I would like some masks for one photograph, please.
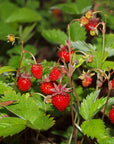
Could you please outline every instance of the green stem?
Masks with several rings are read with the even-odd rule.
[[[103,31],[103,47],[102,51],[101,62],[100,69],[102,69],[103,60],[104,56],[105,48],[105,33]]]
[[[77,93],[75,88],[74,81],[72,79],[72,84],[73,88],[76,98],[78,106],[79,109],[80,105],[80,104]]]
[[[16,75],[16,78],[14,84],[13,91],[15,89],[18,78],[20,70],[21,65],[23,58],[24,54],[23,51],[21,57],[20,61]]]
[[[110,95],[111,91],[111,89],[109,89],[109,90],[106,102],[103,113],[102,120],[104,120],[104,117],[107,106]]]
[[[29,53],[32,57],[35,63],[36,64],[37,64],[36,60],[33,54],[30,52],[26,50],[25,49],[24,53]]]

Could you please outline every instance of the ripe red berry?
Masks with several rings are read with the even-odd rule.
[[[68,107],[70,100],[69,95],[66,93],[65,95],[59,94],[56,95],[52,97],[52,103],[59,111],[63,111]]]
[[[42,64],[33,64],[31,68],[31,71],[33,75],[36,79],[41,79],[43,73],[43,69],[41,65]]]
[[[90,77],[85,77],[82,81],[83,88],[84,87],[88,87],[92,82],[92,78]]]
[[[59,78],[60,74],[60,70],[59,69],[55,67],[55,68],[52,69],[50,74],[49,77],[51,81],[55,81]]]
[[[57,16],[61,14],[61,10],[59,9],[53,9],[53,11],[52,11],[54,15],[58,15]]]
[[[18,83],[17,81],[18,87],[19,89],[24,92],[30,89],[31,85],[31,83],[30,79],[24,78],[20,76],[18,79]]]
[[[92,18],[94,19],[90,19],[88,24],[85,25],[86,29],[89,31],[94,30],[98,24],[99,23],[99,19],[97,18]],[[98,30],[98,27],[97,28]]]
[[[67,63],[69,62],[69,57],[70,59],[68,47],[67,45],[62,45],[59,52],[59,57],[62,61],[63,58],[66,64]],[[71,48],[71,54],[73,54],[73,50]]]
[[[56,81],[50,81],[48,82],[42,82],[40,86],[41,91],[45,94],[48,95],[49,95],[53,94],[54,93],[50,90],[54,88],[54,83],[58,84],[57,83]]]
[[[112,87],[114,90],[114,78],[112,81]]]
[[[112,124],[114,124],[114,108],[112,108],[109,113],[109,117]]]

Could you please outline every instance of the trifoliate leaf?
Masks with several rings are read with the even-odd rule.
[[[65,44],[65,40],[66,42],[67,40],[68,39],[66,34],[62,31],[58,29],[59,30],[54,29],[52,30],[43,30],[42,32],[42,36],[48,41],[55,44]]]
[[[82,130],[84,133],[84,135],[88,135],[87,136],[92,138],[93,140],[93,138],[97,138],[97,139],[102,137],[105,136],[105,126],[102,120],[98,119],[91,119],[93,120],[84,121],[81,126]]]
[[[97,99],[98,95],[99,95],[99,91],[94,91],[96,92],[92,93],[86,97],[86,100],[85,98],[81,104],[80,111],[81,116],[86,120],[93,118],[96,113],[102,108],[106,101],[106,98]]]
[[[26,128],[26,121],[22,119],[13,117],[6,117],[4,118],[0,118],[0,137],[3,136],[3,137],[10,136],[14,135],[14,134],[18,133]]]
[[[12,100],[19,100],[16,103],[5,107],[6,109],[22,119],[26,120],[27,122],[27,126],[32,128],[35,129],[41,130],[45,130],[49,129],[53,124],[54,126],[54,122],[52,118],[48,116],[46,116],[44,112],[40,110],[38,106],[35,101],[33,101],[29,95],[29,93],[26,93],[26,95],[22,95],[22,97],[19,92],[17,95],[15,91],[8,91],[4,93],[4,95],[1,100],[3,101]]]
[[[84,27],[80,27],[80,23],[78,22],[73,22],[70,26],[70,36],[72,41],[75,41],[79,40],[83,41],[87,38],[86,37],[85,34],[86,36],[85,28]]]

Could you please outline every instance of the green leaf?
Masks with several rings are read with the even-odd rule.
[[[20,56],[14,56],[10,58],[8,65],[12,66],[10,67],[18,68],[20,61]],[[31,64],[35,62],[31,59],[29,58],[24,57],[26,56],[26,54],[23,58],[21,66],[21,67],[25,66],[24,67],[26,66],[26,70],[29,71],[31,67]],[[28,57],[28,54],[27,55]]]
[[[59,9],[63,11],[64,12],[71,14],[75,14],[79,13],[78,10],[76,3],[65,3],[61,4],[58,4],[50,8],[53,9]]]
[[[79,12],[79,14],[85,13],[87,10],[91,9],[92,5],[92,1],[90,0],[77,0],[76,2]]]
[[[7,106],[5,108],[14,114],[23,119],[27,121],[27,126],[32,128],[35,129],[42,130],[46,130],[50,128],[50,127],[54,125],[54,122],[52,117],[51,119],[48,115],[47,117],[44,112],[39,109],[38,105],[36,105],[36,102],[30,98],[30,96],[27,92],[26,95],[24,95],[20,96],[20,94],[16,94],[15,91],[7,91],[6,93],[5,91],[3,98],[2,96],[2,101],[13,100],[18,100],[16,104]]]
[[[17,70],[9,66],[4,66],[0,68],[0,74],[5,73],[3,72],[8,72],[15,71]]]
[[[110,11],[107,11],[107,7],[106,8],[104,8],[104,5],[99,7],[98,10],[103,11],[103,13],[100,13],[100,15],[102,16],[102,20],[105,21],[104,17],[105,18],[103,13],[105,13],[106,14],[106,24],[110,29],[114,29],[114,17],[113,17],[113,12],[112,12],[112,14],[110,13]],[[113,3],[112,5],[114,5]],[[113,2],[113,1],[110,1]],[[110,10],[111,10],[111,9]],[[113,10],[112,11],[113,11]]]
[[[59,30],[54,29],[52,30],[43,30],[42,32],[42,36],[48,41],[55,44],[65,44],[65,40],[66,42],[67,40],[68,39],[66,34],[62,31],[58,29]]]
[[[32,32],[36,25],[36,23],[33,24],[29,26],[26,26],[22,32],[21,31],[20,37],[23,39],[24,43],[28,41],[34,34],[36,32]]]
[[[114,97],[110,97],[112,98],[109,98],[107,106],[106,111],[105,111],[108,116],[109,114],[109,113],[112,107],[113,104],[114,106]]]
[[[22,8],[18,9],[11,14],[7,19],[6,21],[7,23],[18,22],[24,23],[27,22],[32,22],[39,21],[41,18],[41,16],[35,11],[31,9],[27,8]]]
[[[10,58],[8,64],[10,66],[14,68],[18,68],[20,60],[20,56],[14,56]]]
[[[86,36],[85,28],[84,27],[80,27],[80,26],[79,22],[73,22],[70,26],[70,36],[72,41],[78,41],[76,40],[85,41],[86,37],[85,34]]]
[[[17,54],[21,56],[21,52],[22,54],[20,46],[15,46],[15,47],[7,51],[7,54],[12,55],[13,54]],[[26,50],[30,52],[34,55],[36,55],[37,51],[35,47],[31,45],[26,45],[24,48],[24,50]],[[32,58],[32,56],[30,54],[26,53],[23,55],[27,58]]]
[[[114,137],[105,137],[107,136],[100,138],[98,141],[99,144],[114,144]]]
[[[91,8],[92,5],[91,0],[80,0],[82,1],[79,0],[77,1],[76,2],[76,3],[71,2],[60,4],[55,5],[52,7],[50,8],[53,9],[59,9],[63,11],[64,12],[65,12],[69,14],[80,14],[84,13]]]
[[[103,70],[107,68],[108,69],[113,69],[114,67],[114,62],[112,61],[105,61],[102,67]]]
[[[0,94],[2,94],[6,91],[9,90],[13,89],[5,83],[4,84],[1,80],[0,82]]]
[[[13,117],[6,117],[4,118],[0,118],[0,138],[1,136],[5,137],[10,135],[11,136],[17,133],[18,133],[26,128],[26,121],[25,121],[22,119],[17,118]]]
[[[14,11],[18,9],[17,5],[15,5],[15,4],[10,2],[6,2],[2,1],[1,3],[0,1],[0,17],[2,21],[5,21]],[[8,8],[7,9],[7,10],[4,9]]]
[[[46,116],[47,115],[44,115],[40,116],[40,121],[39,118],[35,120],[32,124],[28,123],[28,126],[34,129],[43,130],[47,130],[48,129],[54,125],[55,121],[54,122],[52,116],[51,119],[48,115]]]
[[[110,128],[106,128],[106,135],[110,137],[114,137],[114,129]]]
[[[95,51],[91,54],[95,57],[93,57],[93,62],[92,63],[88,63],[87,65],[93,68],[100,68],[101,67],[101,63],[102,53],[101,51],[96,51],[98,50]],[[105,51],[104,54],[103,60],[103,64],[104,64],[106,59],[108,56],[108,52]]]
[[[77,41],[75,42],[71,42],[73,48],[86,52],[95,51],[96,49],[96,47],[95,46],[91,44],[87,44],[86,42],[82,41]]]
[[[93,138],[91,139],[96,138],[97,138],[97,139],[102,137],[105,136],[105,126],[102,120],[98,119],[91,119],[93,120],[85,121],[83,122],[81,126],[82,130],[84,133],[84,135],[88,135],[86,136]]]
[[[5,40],[7,42],[8,41],[7,38],[8,34],[12,34],[15,35],[19,32],[16,31],[16,28],[13,27],[9,24],[7,24],[0,22],[0,38],[1,40]]]
[[[81,104],[80,111],[81,116],[86,120],[93,118],[96,113],[103,107],[106,101],[106,98],[102,98],[98,99],[97,98],[99,94],[99,91],[94,91],[96,92],[92,93],[86,97],[86,100],[85,98]]]
[[[104,49],[106,50],[105,51],[109,52],[108,53],[108,57],[114,56],[114,48],[109,47]]]

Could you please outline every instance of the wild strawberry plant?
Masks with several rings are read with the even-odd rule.
[[[84,15],[77,19],[73,19],[68,25],[67,28],[68,34],[60,30],[44,30],[42,34],[44,38],[53,43],[59,43],[58,58],[56,62],[52,61],[51,62],[44,60],[40,63],[36,60],[35,56],[36,52],[32,46],[24,46],[23,41],[21,38],[11,34],[8,35],[8,41],[12,43],[12,45],[16,45],[16,41],[21,42],[21,49],[19,46],[15,47],[8,51],[9,54],[16,54],[9,61],[9,65],[0,68],[1,79],[0,84],[0,109],[1,113],[0,124],[0,136],[5,137],[17,134],[26,128],[34,129],[40,136],[42,131],[46,131],[56,123],[54,119],[57,116],[62,116],[66,113],[71,112],[72,127],[69,127],[64,135],[62,136],[66,138],[65,143],[76,143],[80,140],[83,143],[93,143],[105,144],[109,143],[113,144],[114,140],[113,134],[109,131],[113,131],[114,117],[114,99],[112,93],[114,86],[114,64],[110,57],[114,56],[113,34],[106,34],[106,15],[104,11],[99,11],[88,10],[84,11]],[[85,42],[86,38],[86,33],[85,28],[88,34],[92,39],[91,44]],[[65,11],[68,11],[64,7],[69,5],[64,4],[56,5],[56,8],[60,9],[64,8]],[[69,7],[73,7],[72,12],[76,9],[81,15],[81,11],[70,2]],[[53,131],[53,134],[61,135],[58,131]],[[97,13],[102,16],[98,18]],[[69,131],[71,135],[67,136]],[[107,87],[104,89],[104,84]],[[13,75],[14,71],[16,75]]]

